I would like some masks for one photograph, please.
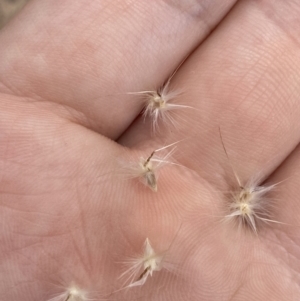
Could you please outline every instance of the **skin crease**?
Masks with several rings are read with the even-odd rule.
[[[300,5],[297,1],[246,0],[242,1],[187,1],[186,7],[178,1],[98,1],[88,6],[79,1],[49,1],[31,1],[20,14],[0,32],[0,300],[48,301],[75,283],[90,299],[127,300],[298,300],[300,292],[300,249],[298,185],[300,179],[299,118],[300,114],[299,95],[300,36],[298,32]],[[290,225],[258,223],[258,237],[246,229],[238,229],[235,223],[221,222],[226,212],[226,193],[235,179],[220,142],[218,130],[219,125],[231,161],[242,182],[259,175],[269,183],[282,182],[270,196],[274,203],[271,213],[275,220]],[[173,78],[171,85],[185,90],[178,103],[197,109],[178,111],[174,117],[180,121],[177,128],[163,126],[157,136],[151,135],[149,119],[145,123],[138,117],[141,107],[138,97],[126,96],[126,92],[147,90],[161,86],[171,72],[190,54]],[[167,165],[160,170],[157,193],[121,175],[120,165],[147,156],[155,149],[184,138],[190,138],[178,143],[174,159],[187,168]],[[168,251],[167,262],[172,265],[172,272],[162,271],[153,273],[144,286],[116,292],[126,281],[118,278],[124,271],[123,261],[141,252],[147,236],[156,252]]]

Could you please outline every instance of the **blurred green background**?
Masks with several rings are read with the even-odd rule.
[[[20,10],[28,1],[29,0],[0,0],[0,29]]]

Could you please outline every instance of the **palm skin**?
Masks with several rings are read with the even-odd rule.
[[[298,195],[299,159],[299,78],[298,74],[300,37],[297,28],[300,5],[295,1],[191,1],[182,2],[176,1],[99,1],[88,6],[80,1],[54,1],[32,1],[0,34],[0,193],[1,232],[0,237],[0,300],[48,300],[73,283],[92,293],[90,298],[120,300],[299,300],[300,249]],[[221,222],[226,210],[226,194],[234,178],[220,141],[218,131],[220,125],[230,159],[243,182],[258,174],[271,183],[285,180],[272,195],[275,205],[271,212],[274,219],[286,224],[259,224],[258,235],[237,228],[235,224]],[[177,102],[197,109],[177,111],[178,128],[164,126],[157,136],[151,136],[149,123],[136,119],[142,107],[139,101],[126,92],[149,90],[159,86],[189,53],[188,58],[175,75],[170,86],[185,91]],[[174,272],[156,272],[143,287],[120,291],[124,280],[118,278],[124,270],[121,262],[140,251],[147,236],[156,250],[163,251],[170,247],[168,261],[174,265]],[[157,193],[121,176],[119,163],[137,160],[148,155],[155,149],[190,136],[179,144],[174,158],[185,167],[167,166],[161,170]]]

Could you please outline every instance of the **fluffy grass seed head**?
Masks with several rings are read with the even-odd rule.
[[[157,182],[158,180],[158,170],[167,164],[173,164],[177,165],[176,163],[169,161],[170,156],[175,152],[176,146],[162,156],[157,156],[158,152],[165,150],[179,142],[176,142],[161,148],[154,150],[147,158],[141,157],[138,163],[131,164],[130,169],[129,167],[130,173],[130,178],[138,178],[145,186],[149,187],[152,191],[157,192],[158,188]]]
[[[125,263],[131,266],[119,277],[122,278],[126,276],[128,277],[125,283],[130,283],[124,288],[130,288],[144,285],[148,278],[148,277],[153,275],[153,272],[162,270],[163,265],[163,261],[165,253],[158,254],[154,250],[151,245],[149,238],[146,238],[144,245],[144,249],[142,254],[135,258],[132,258]]]
[[[235,219],[238,221],[239,225],[243,225],[247,226],[251,229],[257,234],[257,221],[260,220],[265,222],[269,222],[280,223],[280,222],[275,221],[270,218],[270,210],[273,206],[270,204],[270,200],[267,195],[271,191],[277,186],[277,184],[269,185],[260,185],[261,179],[260,177],[253,178],[244,185],[243,186],[239,177],[235,171],[232,165],[230,164],[235,177],[238,184],[238,189],[231,193],[230,201],[229,206],[229,214],[224,217],[229,220]],[[220,137],[224,151],[229,162],[230,163],[230,161],[221,133],[221,129],[219,128]]]
[[[167,125],[171,124],[174,128],[178,127],[178,123],[172,115],[172,111],[177,109],[192,108],[189,106],[177,104],[171,102],[182,93],[179,91],[170,91],[169,86],[169,81],[164,86],[156,91],[148,91],[144,94],[145,96],[145,106],[143,112],[144,119],[148,117],[151,119],[152,127],[152,132],[154,133],[158,131],[160,123]]]
[[[171,90],[170,85],[171,80],[181,65],[180,64],[165,83],[163,86],[156,90],[148,91],[132,92],[128,94],[137,95],[142,95],[145,103],[144,108],[142,113],[145,120],[148,116],[151,120],[152,133],[158,132],[160,123],[167,125],[170,124],[174,126],[175,128],[178,127],[178,123],[175,119],[171,112],[178,109],[192,108],[192,107],[185,105],[176,104],[171,102],[183,92],[179,90]]]
[[[149,277],[152,277],[154,272],[160,271],[163,269],[173,273],[178,271],[178,270],[175,264],[168,261],[167,259],[170,250],[181,228],[182,224],[181,224],[177,231],[177,232],[169,246],[165,251],[161,252],[156,252],[152,246],[150,242],[149,238],[146,238],[143,248],[143,253],[129,259],[124,262],[129,268],[125,272],[121,274],[119,278],[127,277],[127,279],[125,280],[125,287],[121,289],[121,290],[138,286],[143,286],[146,282]]]
[[[245,225],[250,227],[257,234],[257,220],[261,220],[267,222],[276,222],[270,219],[270,211],[269,213],[270,205],[270,199],[268,199],[267,195],[276,185],[265,186],[261,186],[257,183],[254,184],[250,182],[243,186],[239,186],[239,189],[234,193],[232,195],[231,201],[229,207],[229,211],[232,212],[225,217],[228,219],[236,218],[241,225]]]

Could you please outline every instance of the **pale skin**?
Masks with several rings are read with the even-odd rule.
[[[300,158],[300,101],[300,64],[299,1],[235,0],[154,0],[92,1],[88,6],[85,1],[33,0],[0,33],[0,300],[46,301],[75,282],[85,291],[112,300],[291,300],[300,300],[300,208],[299,204]],[[275,206],[271,211],[273,219],[290,225],[258,223],[258,235],[237,229],[234,224],[221,222],[227,201],[224,191],[230,190],[234,177],[220,141],[218,130],[219,125],[231,161],[242,182],[258,174],[271,184],[285,180],[272,195]],[[178,110],[173,118],[180,120],[178,128],[163,127],[157,136],[151,136],[151,123],[140,118],[132,124],[143,108],[137,97],[127,93],[158,88],[187,56],[169,86],[185,91],[177,102],[198,110]],[[177,162],[186,167],[166,166],[160,172],[156,193],[137,182],[117,176],[118,162],[146,157],[154,150],[187,137],[192,137],[178,144],[178,151],[174,155]],[[124,272],[121,262],[141,251],[147,236],[157,252],[166,250],[174,238],[168,259],[176,267],[172,274],[162,270],[153,273],[144,286],[113,293],[122,287],[123,281],[117,278]]]

